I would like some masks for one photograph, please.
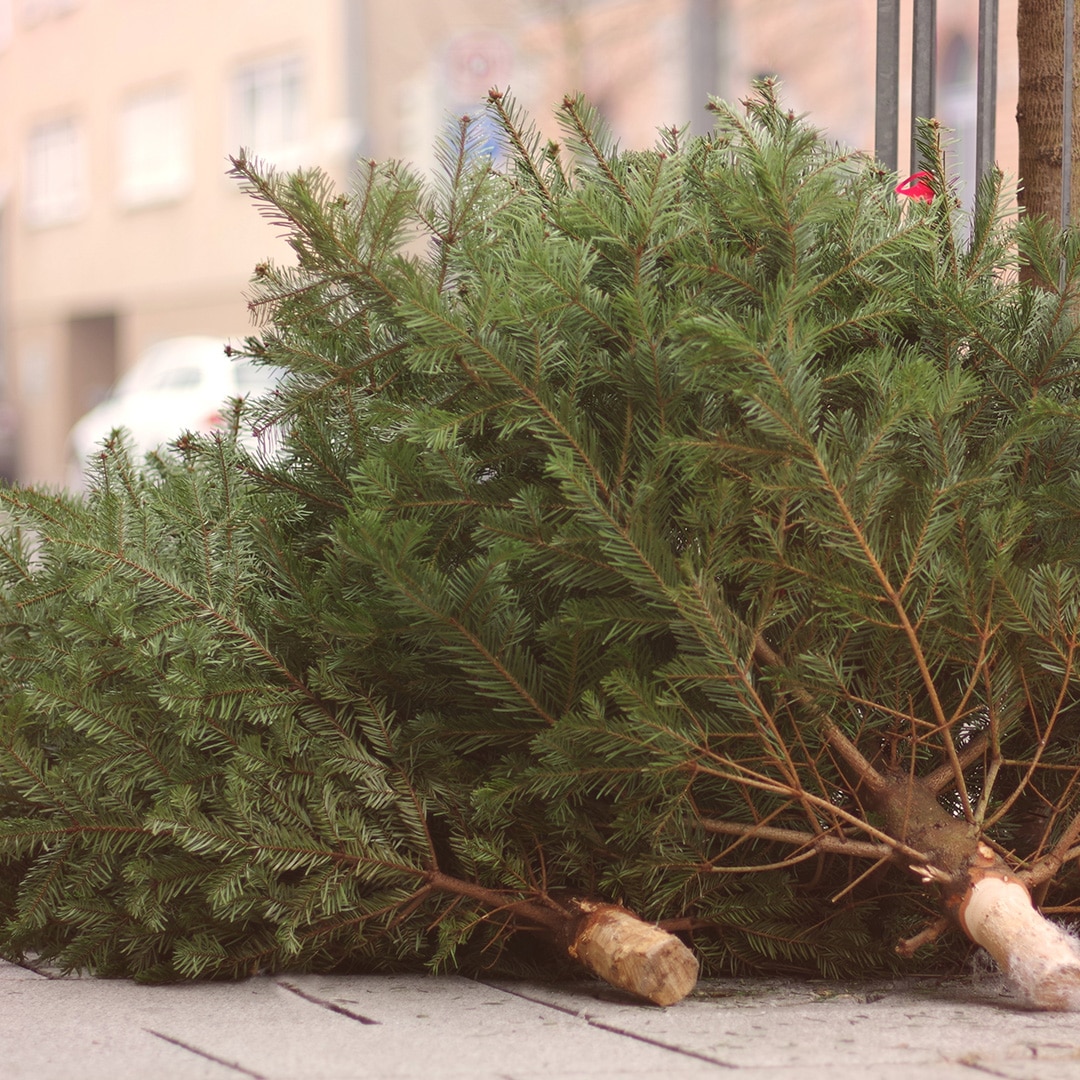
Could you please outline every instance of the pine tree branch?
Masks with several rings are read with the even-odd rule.
[[[568,117],[573,129],[582,143],[589,151],[600,170],[626,203],[632,207],[634,202],[628,191],[615,174],[607,157],[600,148],[589,125],[582,118],[580,100],[566,95],[561,106],[564,115]]]
[[[125,742],[129,744],[149,761],[165,782],[171,781],[172,777],[169,768],[150,744],[149,740],[141,739],[135,732],[111,719],[107,713],[99,709],[92,709],[86,700],[75,695],[65,695],[55,688],[39,689],[39,694],[69,708],[73,715],[84,715],[107,728]]]
[[[447,875],[438,870],[430,870],[424,876],[427,885],[437,890],[477,901],[494,912],[505,911],[534,923],[549,930],[558,937],[565,934],[569,915],[564,910],[553,905],[548,906],[524,899],[514,899],[505,893]]]
[[[533,182],[545,201],[551,203],[553,195],[540,170],[534,162],[531,148],[527,146],[521,130],[508,109],[502,92],[494,88],[489,91],[487,99],[489,105],[495,112],[502,129],[509,139],[515,151],[514,162],[520,166],[524,166]]]
[[[949,930],[953,924],[948,918],[943,916],[934,920],[917,934],[897,944],[896,949],[897,954],[905,958],[912,958],[919,948],[936,940]]]
[[[530,711],[550,726],[555,724],[556,719],[540,702],[518,676],[502,659],[487,646],[477,631],[468,626],[465,621],[438,607],[427,598],[421,584],[406,575],[403,567],[397,567],[395,575],[402,594],[420,611],[441,623],[467,643],[520,698]]]
[[[528,402],[572,452],[575,459],[583,465],[605,501],[611,501],[611,493],[596,462],[592,459],[570,428],[542,398],[537,389],[524,379],[507,360],[492,349],[475,329],[467,329],[455,323],[446,311],[429,305],[421,307],[425,314],[461,340],[462,345],[473,349],[518,391],[522,400]],[[488,385],[489,380],[461,355],[456,355],[455,360],[468,374],[482,385]]]
[[[951,761],[943,764],[920,778],[923,784],[935,794],[939,795],[955,782],[955,766]],[[965,771],[984,756],[991,743],[989,735],[984,733],[977,736],[957,753],[957,759],[961,768]]]
[[[800,786],[793,787],[757,774],[735,762],[728,761],[731,771],[693,763],[687,766],[688,770],[700,772],[747,788],[784,796],[795,802],[806,803],[831,816],[843,820],[856,829],[876,839],[914,864],[923,865],[931,861],[928,856],[860,817],[826,799],[808,792]]]
[[[343,736],[347,735],[326,708],[311,692],[309,687],[272,653],[265,643],[245,627],[210,603],[202,600],[189,591],[150,567],[125,556],[119,551],[112,551],[75,538],[59,536],[50,538],[56,545],[71,547],[111,561],[134,572],[148,581],[172,594],[175,598],[197,610],[205,617],[221,626],[239,641],[243,643],[281,675],[291,688],[298,692],[324,715],[326,719]]]
[[[938,730],[954,773],[954,777],[965,816],[969,821],[973,821],[973,813],[964,775],[951,734],[951,724],[945,713],[927,658],[900,592],[896,590],[841,491],[837,486],[826,463],[822,460],[808,441],[805,446],[825,488],[839,511],[849,533],[855,540],[874,576],[878,581],[899,621],[921,675],[924,686],[938,725]]]
[[[748,664],[736,652],[718,616],[720,612],[737,623],[741,630],[746,629],[728,606],[714,596],[708,594],[700,579],[694,579],[690,585],[690,591],[697,601],[697,607],[686,621],[696,629],[702,616],[714,642],[718,642],[727,654],[727,660],[746,697],[746,712],[763,732],[762,741],[778,756],[777,761],[793,791],[801,790],[798,767],[769,707],[752,679]],[[620,529],[626,542],[669,596],[672,592],[657,568],[652,565],[630,535],[629,529]],[[676,597],[677,608],[682,606],[680,600]]]
[[[1040,858],[1030,867],[1017,874],[1029,888],[1035,888],[1053,879],[1060,871],[1065,864],[1080,855],[1080,848],[1074,848],[1080,838],[1080,813],[1077,813],[1066,827],[1050,852]]]
[[[991,827],[1006,816],[1027,789],[1041,761],[1045,751],[1050,744],[1050,736],[1059,718],[1071,699],[1073,692],[1073,678],[1080,641],[1074,634],[1069,641],[1063,657],[1063,670],[1055,702],[1045,726],[1036,744],[1033,755],[1026,765],[1025,773],[1009,795],[1004,799],[995,812],[985,823],[986,829]]]
[[[887,781],[862,754],[855,745],[823,711],[804,687],[794,682],[789,688],[796,698],[820,723],[826,740],[856,777],[856,787],[863,786],[874,799],[882,797],[887,789]],[[757,635],[754,644],[754,658],[763,665],[775,668],[783,668],[783,661],[761,635]]]
[[[806,847],[818,852],[879,860],[885,858],[892,859],[897,855],[893,846],[883,843],[868,843],[826,833],[814,834],[790,829],[723,821],[710,818],[700,818],[700,822],[707,831],[719,834],[742,837],[748,839],[758,839],[800,847]]]

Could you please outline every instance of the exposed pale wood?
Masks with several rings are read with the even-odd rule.
[[[581,902],[583,917],[581,925],[568,951],[589,970],[612,985],[655,1004],[663,1006],[672,1005],[683,999],[696,985],[699,969],[697,958],[678,938],[655,925],[645,922],[621,906]]]
[[[974,882],[961,904],[959,914],[961,926],[972,939],[985,948],[1033,1007],[1050,1010],[1074,1010],[1080,1008],[1080,950],[1075,939],[1036,910],[1026,887],[1016,876],[991,873]]]

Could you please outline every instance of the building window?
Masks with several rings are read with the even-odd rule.
[[[86,206],[86,176],[84,139],[80,125],[71,117],[38,125],[30,133],[27,148],[26,177],[26,213],[31,224],[41,226],[60,224],[74,220],[80,216]]]
[[[192,169],[187,100],[179,91],[171,89],[143,93],[129,99],[123,108],[120,119],[119,174],[119,197],[126,206],[140,206],[172,200],[184,194],[190,185]]]
[[[47,19],[57,17],[68,13],[76,8],[79,0],[21,0],[21,15],[24,26],[32,26]]]
[[[292,163],[299,157],[305,132],[304,80],[301,61],[298,57],[290,56],[248,65],[237,72],[233,80],[234,140],[233,152],[243,148],[253,156],[276,163]]]
[[[6,48],[11,41],[14,31],[14,18],[13,13],[12,0],[0,0],[0,51]]]

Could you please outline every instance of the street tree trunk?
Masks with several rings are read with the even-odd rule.
[[[1062,196],[1064,14],[1064,0],[1018,0],[1018,46],[1019,80],[1017,115],[1019,142],[1019,202],[1026,212],[1033,216],[1045,216],[1055,222],[1061,222]],[[1076,101],[1078,47],[1074,47],[1072,144],[1074,156],[1080,146],[1080,102]],[[1075,221],[1080,211],[1080,169],[1074,169],[1071,178],[1071,218]],[[1074,25],[1074,45],[1080,45],[1080,38]]]

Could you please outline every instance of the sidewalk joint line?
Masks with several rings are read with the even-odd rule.
[[[739,1065],[696,1051],[678,1046],[601,1021],[584,1011],[557,1004],[510,989],[504,985],[489,983],[478,980],[490,988],[504,992],[538,1005],[553,1009],[583,1020],[590,1026],[602,1030],[717,1066],[730,1069],[739,1069]]]
[[[11,965],[22,969],[46,979],[55,980],[61,980],[70,977],[58,971],[36,966],[32,961],[26,960],[12,960],[5,957],[0,959]]]
[[[957,1064],[991,1076],[1004,1078],[1004,1080],[1012,1080],[1013,1074],[1002,1072],[987,1065],[971,1057],[962,1057],[958,1059],[955,1059]]]
[[[167,1034],[148,1028],[143,1028],[145,1032],[162,1040],[203,1058],[252,1078],[252,1080],[269,1080],[263,1074],[252,1071],[235,1062],[231,1062]]]
[[[308,993],[293,984],[283,980],[275,980],[276,985],[292,993],[306,1001],[365,1025],[380,1025],[381,1021],[376,1020],[352,1011],[333,1002]]]

